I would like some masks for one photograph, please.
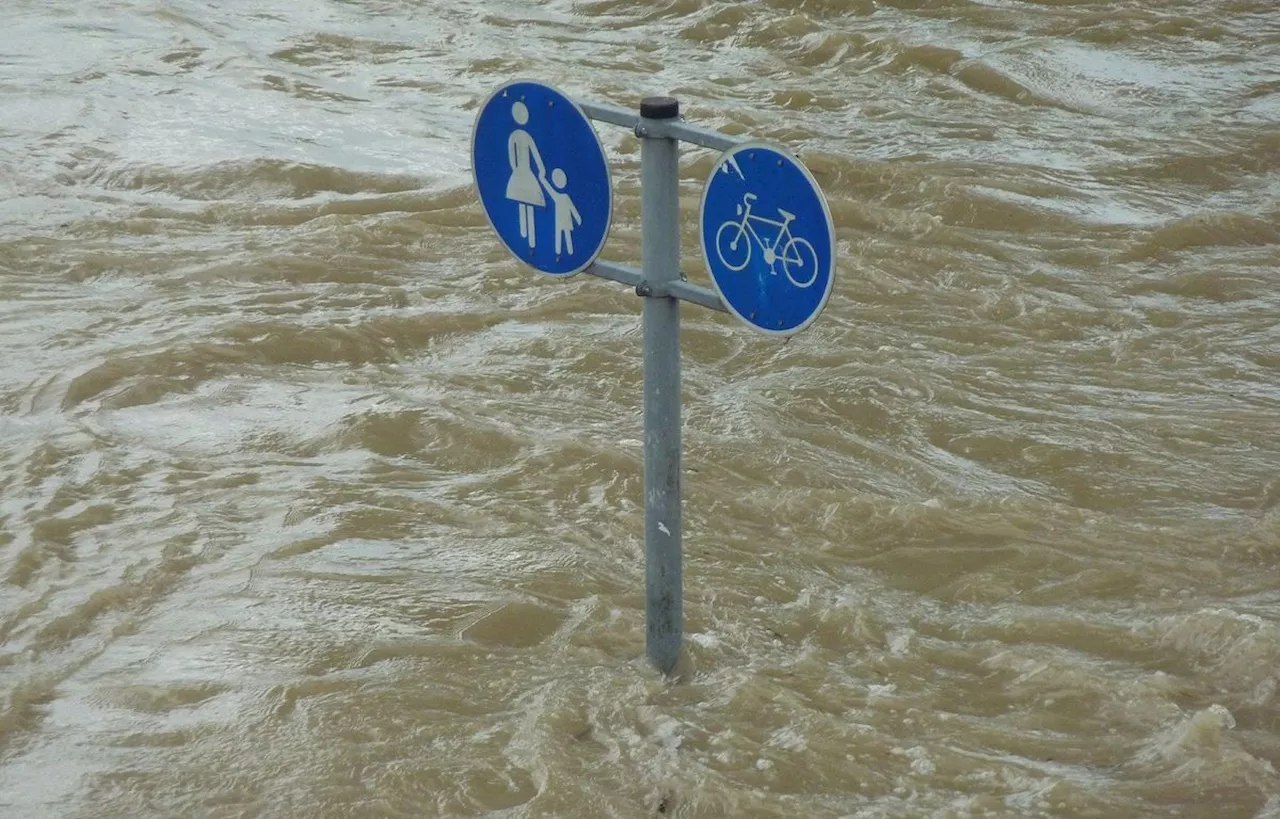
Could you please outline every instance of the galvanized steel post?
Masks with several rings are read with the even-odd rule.
[[[650,134],[650,124],[678,118],[679,101],[665,96],[643,99],[635,134],[641,139],[642,217],[642,281],[636,291],[644,297],[642,316],[643,320],[646,592],[646,652],[651,663],[665,675],[673,672],[681,648],[683,624],[682,583],[681,458],[681,405],[680,314],[679,300],[666,289],[669,282],[680,281],[678,140]]]

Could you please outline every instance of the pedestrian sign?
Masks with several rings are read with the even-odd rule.
[[[716,289],[727,308],[753,329],[771,335],[791,336],[811,324],[825,306],[834,284],[834,227],[827,203],[811,173],[796,159],[782,148],[752,141],[735,147],[720,156],[705,187],[700,210],[700,233],[704,259]]]
[[[556,277],[567,277],[586,269],[595,261],[607,240],[612,218],[612,190],[607,161],[600,140],[586,115],[573,100],[549,85],[518,80],[500,87],[486,100],[476,120],[472,136],[472,171],[485,214],[498,236],[511,253],[535,269]]]

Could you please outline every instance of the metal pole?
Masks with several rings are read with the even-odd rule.
[[[648,659],[663,674],[673,672],[681,647],[683,624],[682,584],[681,487],[681,384],[679,326],[679,300],[668,293],[666,283],[679,280],[680,264],[678,174],[678,140],[649,135],[647,123],[675,120],[680,112],[677,99],[655,96],[642,101],[636,132],[641,141],[642,221],[642,267],[644,280],[636,291],[645,297],[643,304],[646,593],[646,646]]]

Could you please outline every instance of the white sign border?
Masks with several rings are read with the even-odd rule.
[[[836,232],[829,205],[823,191],[807,167],[785,146],[767,141],[753,140],[738,145],[722,153],[717,159],[704,185],[699,207],[698,220],[699,243],[703,256],[704,266],[717,294],[729,312],[752,329],[763,334],[776,337],[791,337],[808,328],[823,312],[833,291],[836,275]],[[827,257],[830,261],[825,292],[813,313],[798,326],[781,330],[765,328],[742,315],[725,296],[711,267],[706,240],[706,232],[703,224],[706,212],[706,199],[712,182],[725,164],[737,154],[755,149],[766,149],[781,155],[801,172],[817,195],[825,218],[830,243]]]

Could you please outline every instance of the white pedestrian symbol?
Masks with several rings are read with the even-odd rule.
[[[568,180],[564,170],[559,168],[553,170],[548,182],[545,165],[534,138],[522,127],[516,127],[508,138],[508,160],[512,172],[506,188],[506,198],[519,204],[520,236],[526,239],[531,251],[536,248],[535,208],[545,208],[547,196],[552,200],[553,208],[555,252],[573,254],[572,231],[584,221],[566,190]],[[518,126],[526,126],[529,121],[529,110],[523,102],[517,100],[512,106],[512,116]]]
[[[564,190],[567,184],[567,176],[561,168],[555,168],[551,177],[552,185],[547,187],[547,192],[554,204],[555,244],[555,252],[560,255],[562,247],[562,238],[567,254],[573,254],[572,232],[576,224],[582,224],[582,218],[571,198]]]
[[[508,158],[512,173],[506,188],[506,198],[519,204],[520,234],[526,239],[531,250],[536,247],[535,207],[544,207],[546,203],[543,191],[546,181],[545,166],[535,142],[528,132],[519,127],[511,132],[508,142]],[[512,105],[512,117],[519,126],[527,125],[529,118],[528,109],[523,102],[517,101]],[[535,176],[534,164],[538,168]]]
[[[818,258],[813,245],[805,239],[792,235],[790,226],[796,218],[794,214],[779,208],[780,221],[752,214],[750,205],[758,196],[753,193],[745,193],[742,204],[737,205],[735,211],[741,218],[727,220],[717,230],[715,242],[716,251],[722,263],[733,272],[744,270],[751,258],[753,250],[752,239],[760,247],[771,274],[776,275],[775,263],[780,260],[787,279],[797,288],[806,288],[812,285],[818,276]],[[765,224],[779,229],[772,242],[766,242],[756,228],[756,224]]]

